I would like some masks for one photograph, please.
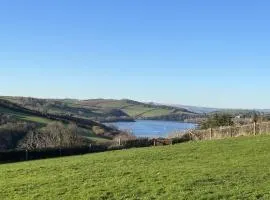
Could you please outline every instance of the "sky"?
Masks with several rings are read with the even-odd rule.
[[[11,96],[28,96],[46,98],[75,98],[80,99],[103,98],[113,98],[118,99],[127,98],[142,101],[151,101],[161,103],[191,105],[225,108],[270,108],[270,25],[270,1],[266,0],[257,1],[251,0],[162,0],[138,0],[134,1],[120,0],[56,0],[37,1],[33,0],[0,0],[0,95]]]

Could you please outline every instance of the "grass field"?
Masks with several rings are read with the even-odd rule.
[[[108,139],[106,139],[96,135],[96,134],[92,132],[94,131],[87,129],[83,128],[79,128],[80,132],[80,135],[89,139],[98,143],[101,143],[111,141]]]
[[[213,141],[193,142],[171,146],[146,148],[117,151],[54,159],[0,165],[0,199],[118,199],[232,199],[270,199],[270,135]]]
[[[125,100],[89,100],[89,101],[82,103],[84,104],[94,106],[98,108],[111,108],[120,109],[129,115],[129,116],[134,117],[140,116],[141,117],[150,117],[164,115],[169,114],[174,110],[172,109],[147,106],[144,104],[138,103],[140,104],[138,104],[131,102],[133,101],[129,102]]]
[[[26,114],[19,112],[14,111],[6,108],[0,107],[0,113],[10,114],[19,119],[25,121],[37,123],[43,124],[47,124],[51,122],[53,121],[46,118],[40,117],[34,115]]]
[[[172,113],[172,110],[166,109],[155,109],[148,112],[146,112],[141,116],[146,117],[153,117],[158,116],[167,115]]]
[[[130,106],[123,109],[122,110],[130,116],[133,117],[135,117],[139,115],[143,115],[142,114],[147,112],[153,110],[153,108],[144,107],[139,105],[134,105],[136,106]]]

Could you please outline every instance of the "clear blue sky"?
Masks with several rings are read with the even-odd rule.
[[[165,0],[139,0],[133,1],[121,0],[80,0],[76,1],[60,0],[33,1],[27,0],[1,0],[0,5],[0,95],[11,95],[58,98],[128,98],[137,100],[219,107],[246,108],[270,108],[270,5],[270,1],[266,0],[257,1],[251,0]]]

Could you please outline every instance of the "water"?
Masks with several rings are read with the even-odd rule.
[[[149,137],[153,138],[162,137],[168,137],[168,135],[176,131],[183,131],[188,129],[193,128],[196,126],[195,124],[179,122],[171,121],[167,121],[147,120],[138,120],[135,122],[122,122],[106,123],[108,124],[112,124],[121,130],[131,131],[135,136],[140,137]]]

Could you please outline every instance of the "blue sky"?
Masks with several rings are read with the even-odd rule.
[[[209,0],[169,0],[165,1],[151,0],[122,1],[98,0],[59,1],[1,0],[0,5],[0,95],[28,96],[58,98],[127,98],[144,101],[150,101],[215,107],[248,108],[270,108],[270,95],[269,91],[270,81],[270,41],[269,37],[270,33],[270,2],[265,0],[259,1],[229,0],[225,1]]]

